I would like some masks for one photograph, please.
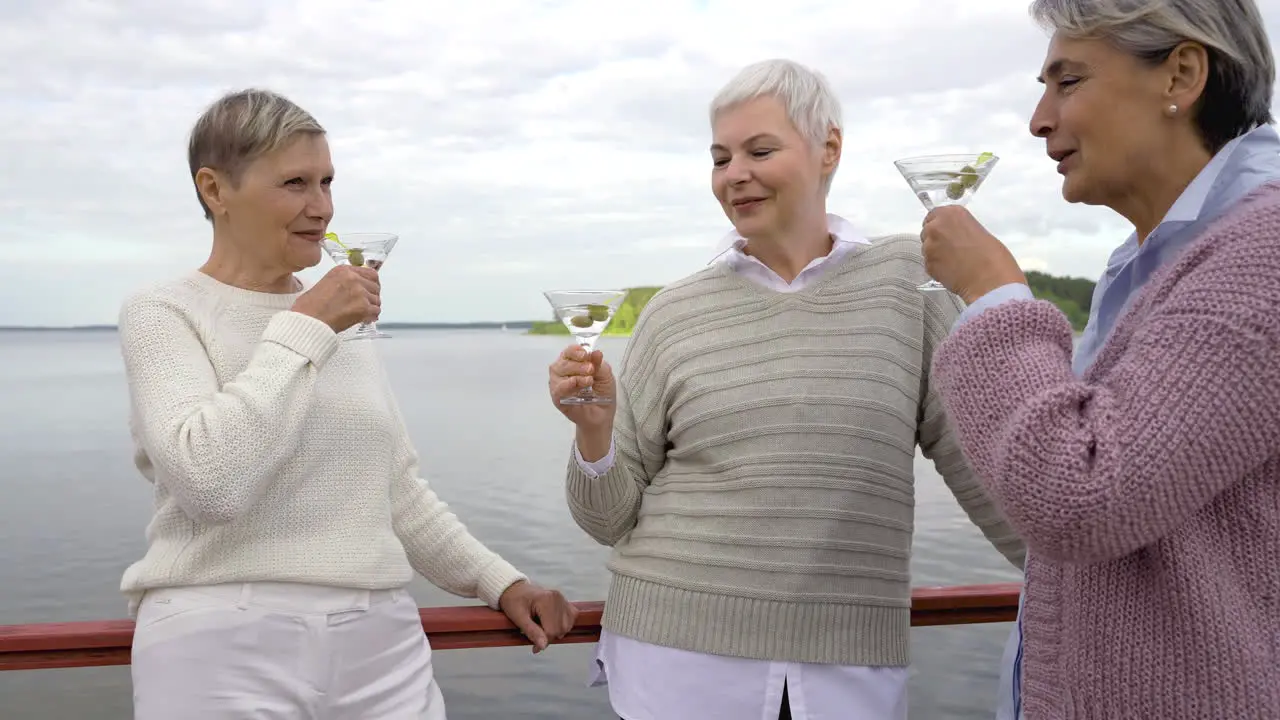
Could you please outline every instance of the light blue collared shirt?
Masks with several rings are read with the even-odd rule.
[[[1088,322],[1073,356],[1073,372],[1079,377],[1090,366],[1117,322],[1134,297],[1159,269],[1169,264],[1199,236],[1206,226],[1262,184],[1280,179],[1280,137],[1272,126],[1264,125],[1233,139],[1218,152],[1186,188],[1145,242],[1139,243],[1135,231],[1112,253],[1102,276],[1095,287]],[[1021,720],[1022,606],[1021,600],[1018,617],[1004,650],[995,720]],[[960,314],[956,327],[986,310],[1008,301],[1034,299],[1030,289],[1025,284],[1008,284],[1000,287],[979,298]]]

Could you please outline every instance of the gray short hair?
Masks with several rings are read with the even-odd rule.
[[[257,158],[280,149],[298,134],[324,134],[325,130],[312,115],[280,94],[264,89],[248,89],[226,94],[210,105],[197,120],[191,132],[188,149],[189,167],[194,185],[196,174],[203,166],[223,172],[235,183],[245,168]],[[212,215],[197,186],[197,196],[206,218],[212,220]]]
[[[1152,63],[1164,62],[1178,44],[1191,40],[1206,47],[1210,65],[1206,86],[1196,108],[1195,120],[1206,146],[1214,153],[1234,138],[1260,125],[1272,123],[1271,103],[1275,73],[1275,62],[1260,12],[1254,0],[1034,0],[1029,8],[1034,19],[1043,26],[1068,37],[1104,39],[1122,51]]]
[[[824,146],[832,129],[842,130],[842,109],[839,101],[826,78],[819,72],[793,61],[784,59],[770,59],[746,66],[717,93],[710,104],[710,119],[713,124],[719,113],[759,97],[768,96],[778,99],[783,106],[792,125],[817,149]],[[829,191],[833,174],[824,179],[825,190]]]

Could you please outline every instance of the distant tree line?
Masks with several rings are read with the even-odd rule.
[[[1028,271],[1024,274],[1035,297],[1053,302],[1063,311],[1077,331],[1083,330],[1087,322],[1096,282],[1082,278],[1055,276],[1036,271]]]
[[[604,333],[605,336],[630,336],[643,309],[661,287],[652,286],[648,287],[628,288],[626,295]],[[568,328],[553,314],[553,319],[549,321],[534,321],[528,333],[534,335],[569,335]]]

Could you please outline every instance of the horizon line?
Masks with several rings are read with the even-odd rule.
[[[509,320],[507,321],[379,321],[379,327],[423,328],[430,327],[434,328],[463,327],[531,327],[535,323],[544,321],[536,320]],[[85,330],[118,330],[118,324],[78,324],[76,325],[0,325],[0,331],[62,331]]]

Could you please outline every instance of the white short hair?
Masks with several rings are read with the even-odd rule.
[[[1034,19],[1044,27],[1066,37],[1103,39],[1123,52],[1151,63],[1162,63],[1181,42],[1193,41],[1205,47],[1210,57],[1209,76],[1194,117],[1206,146],[1215,152],[1232,139],[1260,125],[1272,123],[1271,103],[1275,74],[1275,62],[1260,12],[1254,0],[1034,0],[1029,8]]]
[[[194,183],[196,174],[203,166],[226,173],[234,184],[244,169],[257,158],[278,150],[299,134],[324,134],[325,130],[311,114],[280,94],[265,89],[247,89],[226,94],[210,105],[197,120],[190,134],[188,149],[189,170]],[[207,219],[212,219],[212,215],[197,186],[197,197]]]
[[[709,116],[713,124],[721,112],[762,96],[775,97],[783,106],[791,123],[809,142],[814,149],[823,148],[832,129],[842,130],[842,111],[840,103],[826,78],[819,72],[793,61],[785,59],[771,59],[749,65],[738,72],[711,100]],[[824,180],[825,190],[829,190],[834,171]]]

